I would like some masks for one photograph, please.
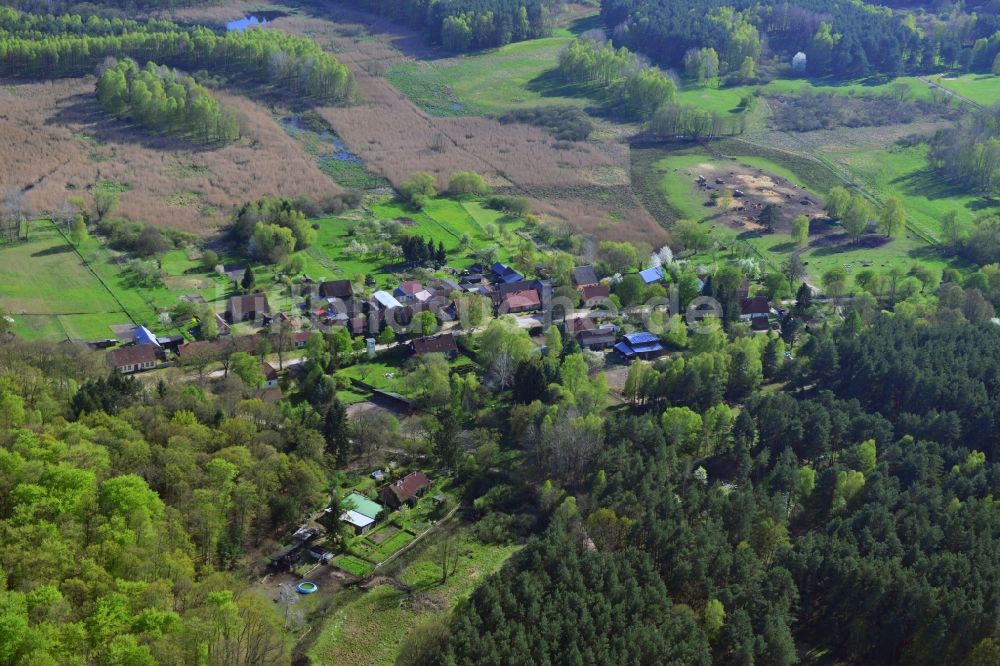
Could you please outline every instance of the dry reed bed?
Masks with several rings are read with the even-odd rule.
[[[129,189],[122,193],[119,214],[129,218],[200,233],[209,232],[227,220],[231,206],[265,195],[321,195],[339,190],[261,106],[241,97],[217,92],[220,101],[235,108],[242,117],[245,138],[234,145],[205,149],[167,137],[158,137],[107,118],[100,110],[93,93],[93,80],[84,79],[0,86],[0,187],[27,189],[28,202],[39,211],[56,210],[68,196],[82,193],[100,180],[125,184]]]
[[[587,142],[559,142],[542,129],[525,125],[500,123],[483,117],[440,118],[428,116],[380,75],[386,65],[429,54],[419,37],[399,26],[336,7],[330,11],[336,23],[321,17],[296,16],[278,19],[271,27],[314,38],[354,71],[363,103],[354,107],[319,109],[322,116],[331,124],[351,151],[360,155],[370,169],[398,185],[416,171],[431,172],[443,186],[450,174],[463,169],[481,172],[490,183],[507,191],[530,195],[544,189],[544,196],[533,196],[535,208],[548,222],[570,224],[575,230],[604,239],[643,241],[656,245],[665,243],[669,236],[641,206],[631,193],[628,145],[617,141]],[[606,203],[596,192],[615,189],[614,203]]]

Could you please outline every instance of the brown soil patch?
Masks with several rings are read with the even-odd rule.
[[[770,204],[778,205],[782,216],[774,231],[788,233],[793,219],[799,215],[805,215],[811,219],[824,218],[823,203],[810,193],[782,177],[770,174],[755,167],[727,161],[702,163],[677,175],[690,179],[704,195],[706,206],[713,205],[717,215],[715,219],[732,227],[749,232],[759,232],[765,230],[759,221],[764,208]],[[728,210],[722,211],[716,204],[710,204],[712,195],[727,193],[733,197]]]
[[[234,144],[216,148],[204,148],[148,132],[108,118],[97,105],[92,78],[0,85],[0,184],[26,190],[28,202],[41,212],[56,210],[68,196],[83,194],[98,181],[113,181],[129,188],[122,193],[118,215],[203,234],[227,222],[231,207],[265,195],[322,195],[340,190],[259,105],[244,98],[222,92],[215,93],[221,102],[236,109],[242,118],[244,139]]]

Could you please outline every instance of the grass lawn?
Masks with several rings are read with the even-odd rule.
[[[726,87],[703,86],[688,84],[682,87],[678,94],[679,103],[722,114],[739,112],[741,100],[757,91],[773,94],[796,94],[807,91],[815,93],[828,93],[842,95],[880,94],[892,91],[897,84],[905,85],[916,98],[930,98],[930,88],[924,83],[913,77],[903,77],[889,82],[871,79],[840,82],[821,79],[778,79],[762,85],[749,85]]]
[[[947,212],[958,210],[960,222],[969,223],[980,214],[1000,211],[1000,202],[972,195],[952,186],[940,178],[927,162],[928,148],[925,144],[911,147],[895,147],[889,150],[856,150],[840,152],[831,152],[826,156],[851,172],[867,189],[883,199],[893,195],[899,197],[908,215],[920,226],[936,236],[940,235],[940,220]]]
[[[445,583],[441,583],[441,571],[434,539],[402,557],[410,558],[395,576],[415,591],[410,595],[390,585],[381,585],[369,591],[347,590],[337,595],[321,626],[320,635],[308,654],[314,664],[351,664],[357,666],[393,664],[397,655],[400,643],[419,621],[444,618],[456,604],[467,597],[481,580],[499,569],[505,560],[517,550],[518,546],[497,546],[481,544],[470,536],[468,528],[461,527],[453,538],[460,554],[456,571]],[[413,597],[420,597],[432,603],[412,604]]]
[[[584,104],[587,100],[580,94],[586,91],[581,87],[567,85],[555,75],[559,52],[573,40],[571,36],[556,36],[510,44],[500,48],[465,56],[459,56],[430,61],[408,62],[390,68],[385,76],[392,84],[428,113],[441,116],[480,115],[499,113],[515,108],[552,104]]]
[[[89,340],[112,337],[111,324],[130,324],[130,318],[113,294],[89,268],[74,249],[49,221],[38,221],[30,224],[28,242],[0,246],[0,305],[11,313],[15,321],[14,332],[27,339],[55,339],[80,338]]]
[[[1000,103],[1000,76],[989,74],[970,74],[953,77],[933,77],[931,80],[940,85],[982,105],[989,106]]]
[[[406,373],[402,371],[399,359],[394,358],[390,360],[375,360],[357,363],[340,370],[340,373],[353,379],[359,380],[378,389],[397,393],[404,395],[408,392],[404,379]]]

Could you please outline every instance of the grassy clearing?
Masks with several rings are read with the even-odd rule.
[[[461,527],[453,537],[461,555],[455,572],[446,583],[441,583],[440,564],[434,542],[419,545],[395,577],[414,590],[409,594],[389,585],[382,585],[369,591],[351,590],[340,593],[324,619],[319,638],[308,654],[314,664],[352,664],[358,666],[394,663],[401,642],[417,623],[426,619],[442,618],[459,602],[467,597],[483,578],[498,570],[505,560],[517,550],[518,546],[494,546],[481,544],[470,536],[468,528]]]
[[[930,98],[931,93],[930,88],[924,83],[913,77],[904,77],[888,82],[872,79],[838,82],[819,79],[778,79],[762,85],[751,85],[724,87],[686,85],[678,92],[678,101],[682,104],[696,107],[721,114],[730,113],[734,114],[740,112],[742,99],[757,92],[768,94],[799,94],[805,92],[845,95],[880,94],[893,91],[896,85],[905,85],[914,97],[920,99]]]
[[[497,229],[515,231],[521,224],[498,211],[486,208],[481,201],[469,198],[456,199],[442,197],[431,199],[422,210],[415,210],[395,201],[387,199],[371,205],[371,218],[386,220],[402,220],[406,231],[444,244],[450,267],[465,268],[476,260],[461,245],[462,237],[468,235],[472,249],[497,241],[487,234],[487,225],[495,225]],[[333,217],[316,220],[319,226],[317,241],[302,253],[305,273],[316,279],[329,279],[349,277],[359,274],[371,274],[380,288],[395,287],[405,266],[388,260],[369,255],[347,256],[344,251],[353,239],[350,229],[363,220],[356,218]],[[508,258],[513,249],[509,244],[501,245],[500,260]]]
[[[180,333],[179,329],[160,321],[159,313],[173,308],[181,295],[199,296],[220,312],[229,293],[228,279],[204,271],[194,256],[192,249],[179,249],[168,252],[159,258],[162,281],[155,283],[138,281],[128,269],[128,258],[109,249],[98,239],[90,237],[76,251],[49,221],[41,220],[32,223],[28,242],[0,248],[0,304],[15,314],[15,331],[24,338],[59,340],[69,338],[91,340],[112,337],[111,325],[141,323],[160,335]],[[255,267],[261,285],[270,279],[272,271],[264,267]]]
[[[790,235],[784,233],[764,234],[746,233],[715,220],[715,209],[704,207],[705,195],[685,173],[699,165],[716,161],[697,146],[670,151],[643,150],[636,153],[636,181],[644,186],[644,197],[652,208],[674,219],[683,218],[693,219],[705,226],[720,244],[720,253],[699,255],[692,260],[710,262],[724,257],[723,253],[737,243],[746,243],[771,269],[778,269],[795,251]],[[830,242],[810,247],[801,254],[814,283],[825,272],[835,266],[843,266],[850,272],[868,266],[880,271],[896,266],[908,269],[916,260],[939,269],[952,265],[929,245],[908,231],[903,237],[872,247],[866,247],[846,242]],[[820,177],[819,172],[803,171],[801,163],[794,159],[784,159],[781,151],[773,151],[773,160],[760,155],[768,153],[767,149],[759,149],[757,155],[735,155],[738,161],[786,178],[820,197],[833,184],[839,182],[829,173],[830,182]],[[955,198],[933,203],[946,209],[956,205]],[[729,152],[744,145],[737,142],[731,142],[721,147]]]
[[[586,100],[581,98],[582,88],[566,85],[554,74],[559,52],[574,39],[566,35],[515,43],[477,54],[430,61],[408,62],[390,68],[385,76],[393,85],[428,113],[441,116],[484,115],[503,112],[515,108],[551,104],[583,104]]]
[[[0,303],[15,319],[14,332],[27,339],[58,339],[73,338],[94,339],[112,337],[110,325],[131,323],[125,310],[54,226],[48,220],[31,223],[28,242],[0,247]]]
[[[927,162],[928,148],[925,144],[911,147],[895,147],[889,150],[855,150],[840,152],[829,151],[829,158],[846,169],[867,189],[883,200],[891,195],[899,197],[908,213],[919,225],[935,234],[940,233],[940,221],[945,214],[953,210],[958,211],[960,221],[970,223],[975,217],[984,213],[1000,211],[1000,202],[972,195],[943,181]]]
[[[967,74],[957,77],[935,77],[930,80],[960,95],[985,106],[989,106],[1000,103],[1000,76],[985,74]]]

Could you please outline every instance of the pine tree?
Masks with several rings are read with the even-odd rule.
[[[323,428],[323,433],[326,443],[326,453],[334,457],[335,463],[338,467],[343,466],[347,461],[350,450],[350,424],[347,417],[346,409],[336,395],[327,407],[324,417]]]
[[[244,290],[248,291],[252,290],[255,285],[255,277],[252,268],[248,265],[245,270],[241,281],[241,285]]]

